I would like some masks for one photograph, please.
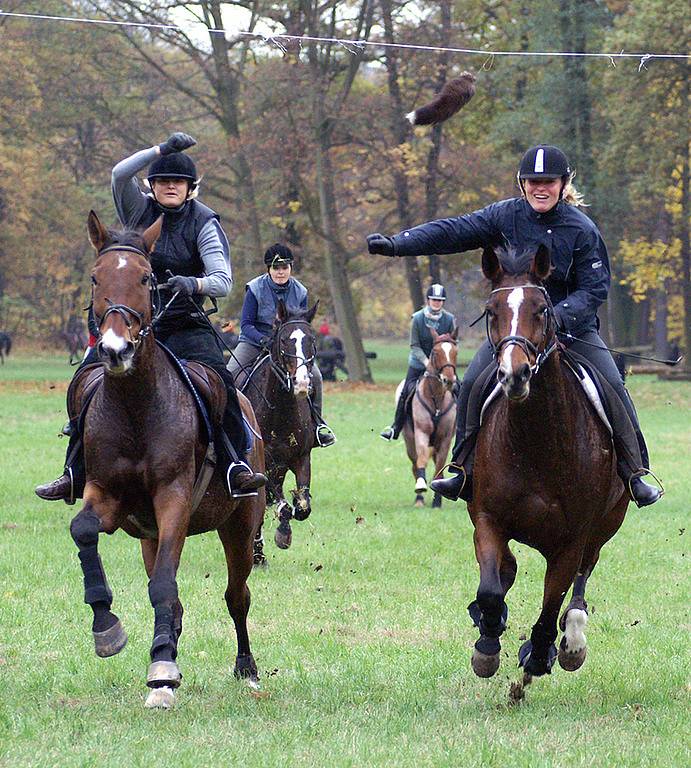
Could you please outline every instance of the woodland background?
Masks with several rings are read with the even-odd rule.
[[[315,41],[268,43],[239,31],[490,50],[685,53],[691,28],[686,0],[452,0],[257,1],[59,2],[5,1],[3,11],[180,25],[182,31],[0,17],[0,328],[36,343],[50,343],[88,304],[88,277],[92,254],[84,231],[90,207],[114,224],[109,171],[124,155],[162,141],[175,129],[198,138],[191,155],[204,175],[200,197],[219,212],[231,240],[235,289],[219,314],[225,319],[239,316],[244,282],[263,270],[262,253],[273,241],[287,242],[298,256],[297,273],[345,341],[352,379],[370,378],[361,337],[406,334],[411,311],[421,305],[429,279],[444,281],[451,294],[449,305],[461,318],[461,334],[480,310],[483,293],[476,254],[397,260],[367,255],[364,236],[373,231],[394,232],[428,219],[463,213],[517,193],[514,176],[522,151],[538,142],[563,146],[578,174],[576,180],[608,244],[614,277],[610,299],[601,313],[604,336],[617,345],[651,345],[665,356],[673,343],[689,350],[689,59],[616,59],[490,56],[345,45]],[[442,127],[412,129],[402,117],[465,69],[477,75],[475,98]]]

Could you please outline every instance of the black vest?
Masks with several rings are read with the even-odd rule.
[[[161,234],[150,257],[152,268],[160,289],[161,300],[164,305],[171,299],[171,292],[164,285],[170,276],[169,272],[175,275],[202,277],[204,273],[204,267],[197,244],[199,234],[203,228],[212,218],[219,219],[218,215],[211,209],[196,200],[188,201],[180,212],[164,212],[153,199],[149,198],[146,209],[137,222],[128,222],[128,226],[139,229],[145,229],[154,223],[163,212],[163,222]],[[168,309],[158,325],[159,330],[168,331],[201,324],[197,314],[203,311],[204,296],[196,294],[189,299],[180,295]]]

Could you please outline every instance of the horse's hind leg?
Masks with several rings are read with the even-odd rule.
[[[484,516],[480,515],[474,519],[475,527],[474,538],[476,557],[480,567],[480,583],[477,593],[477,599],[467,607],[472,619],[480,631],[480,637],[475,644],[471,662],[474,673],[481,677],[492,677],[498,669],[500,662],[500,636],[505,631],[507,613],[504,595],[514,581],[510,574],[512,569],[515,577],[515,561],[509,551],[513,566],[510,559],[502,574],[502,563],[504,552],[508,550],[506,538],[494,528]]]
[[[561,667],[567,671],[574,671],[580,668],[585,661],[587,650],[586,636],[584,632],[588,619],[587,603],[585,599],[585,593],[587,582],[598,561],[601,548],[617,531],[623,521],[628,502],[627,498],[623,497],[605,520],[601,530],[596,532],[586,546],[579,571],[576,576],[570,602],[559,620],[559,627],[563,633],[558,652],[558,660]]]
[[[228,571],[228,581],[225,598],[228,609],[235,626],[238,650],[234,671],[236,678],[246,678],[253,687],[258,685],[258,674],[256,664],[251,652],[247,626],[247,617],[251,602],[247,579],[252,569],[255,528],[253,521],[255,516],[257,500],[252,499],[245,502],[222,528],[217,531],[224,548]]]
[[[264,550],[263,522],[259,527],[253,541],[253,567],[258,568],[268,568],[268,561],[265,555]]]
[[[519,651],[519,664],[529,676],[538,676],[550,673],[557,651],[554,642],[557,636],[557,618],[565,595],[575,576],[581,560],[583,551],[581,543],[570,550],[557,553],[548,558],[545,578],[542,610],[538,619],[532,630],[530,639],[523,644]]]
[[[82,510],[73,518],[70,527],[72,537],[79,550],[79,557],[84,577],[85,601],[92,608],[93,614],[92,630],[96,654],[101,657],[108,657],[116,654],[124,648],[127,642],[127,636],[117,616],[109,610],[112,604],[112,593],[107,581],[98,549],[98,539],[101,528],[101,520],[88,501]]]
[[[269,483],[267,487],[267,497],[272,502],[277,504],[276,511],[279,520],[279,524],[275,532],[274,539],[277,546],[281,549],[287,549],[291,546],[292,540],[292,531],[290,523],[292,516],[292,509],[283,496],[283,485],[285,477],[288,468],[282,467],[269,470]]]

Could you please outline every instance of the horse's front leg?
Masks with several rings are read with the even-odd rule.
[[[292,492],[293,500],[293,515],[297,521],[302,521],[308,518],[311,513],[311,498],[310,493],[311,471],[311,454],[308,452],[298,458],[293,468],[293,472],[296,478],[297,489]]]
[[[152,690],[147,698],[146,707],[168,708],[174,704],[174,690],[180,685],[181,675],[176,662],[177,652],[176,609],[179,602],[176,574],[189,523],[191,482],[184,484],[184,475],[179,482],[159,490],[154,496],[153,501],[159,535],[157,548],[148,588],[150,601],[154,610],[154,636],[150,652],[151,660],[147,676],[147,684]]]
[[[506,569],[501,567],[504,554],[508,549],[506,536],[502,533],[483,515],[479,514],[473,521],[475,526],[474,539],[476,557],[480,568],[480,583],[477,593],[477,598],[468,608],[471,618],[480,631],[480,637],[475,644],[471,662],[474,673],[481,677],[492,677],[499,668],[501,647],[499,639],[506,627],[507,611],[504,599],[507,589],[504,584],[509,581]],[[513,574],[515,577],[515,559],[513,565]]]
[[[99,489],[88,486],[85,490],[85,505],[71,522],[70,529],[73,540],[77,546],[84,579],[85,602],[91,607],[93,614],[92,630],[96,654],[101,657],[108,657],[116,654],[124,648],[127,642],[127,636],[117,616],[110,611],[112,603],[112,593],[107,581],[101,558],[98,552],[99,532],[111,533],[117,529],[116,516],[117,503],[109,498],[105,498]]]
[[[150,580],[152,575],[158,548],[158,539],[140,539],[143,562],[147,575]],[[184,612],[183,607],[179,599],[174,608],[173,627],[175,634],[176,644],[182,633]]]
[[[557,656],[557,650],[554,642],[557,636],[557,623],[558,615],[566,593],[573,582],[582,558],[583,545],[550,555],[547,559],[542,610],[538,619],[532,630],[530,639],[523,644],[519,651],[519,665],[523,667],[527,675],[538,676],[550,673],[554,660]]]
[[[430,433],[422,430],[416,421],[414,435],[416,455],[414,472],[416,480],[415,487],[416,494],[421,494],[426,492],[428,488],[426,480],[426,467],[429,461],[431,452],[430,441]]]

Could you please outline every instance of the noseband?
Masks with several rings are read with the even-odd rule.
[[[513,345],[520,347],[525,353],[528,360],[532,354],[536,362],[530,368],[531,374],[536,374],[549,356],[557,347],[558,342],[555,334],[552,334],[552,342],[547,347],[547,337],[556,326],[556,320],[553,307],[546,289],[542,286],[531,284],[525,284],[518,286],[500,287],[491,291],[491,295],[501,291],[509,291],[517,289],[536,289],[542,292],[547,304],[547,308],[544,317],[542,336],[541,342],[542,350],[523,335],[509,335],[502,338],[495,345],[491,338],[489,314],[485,310],[486,330],[487,338],[492,348],[495,359],[498,361],[501,350],[506,346]]]
[[[307,358],[303,358],[284,351],[280,345],[281,340],[280,335],[280,331],[288,325],[307,325],[306,320],[295,320],[289,320],[283,323],[276,329],[272,343],[269,358],[269,363],[272,370],[286,392],[292,392],[294,384],[293,377],[287,369],[285,365],[285,359],[295,359],[298,363],[295,371],[304,365],[307,369],[311,378],[312,373],[312,368],[316,355]],[[276,356],[274,356],[274,347],[276,347]]]

